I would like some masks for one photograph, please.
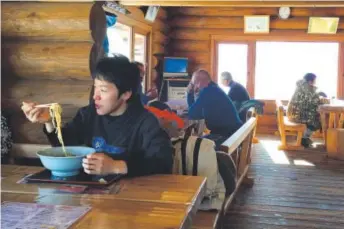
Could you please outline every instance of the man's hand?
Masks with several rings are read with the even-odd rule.
[[[127,172],[127,167],[126,162],[122,161],[113,160],[112,158],[108,156],[103,153],[94,153],[86,156],[88,157],[83,159],[83,167],[85,172],[89,174],[105,175],[110,174],[126,174]]]
[[[158,93],[157,88],[153,88],[149,90],[148,90],[146,95],[150,97],[150,99],[154,99],[158,97]]]
[[[190,82],[187,88],[187,93],[194,93],[194,84],[191,82]]]
[[[44,124],[45,123],[49,123],[51,119],[49,112],[49,108],[39,108],[34,106],[38,105],[36,103],[28,102],[23,102],[21,108],[23,111],[26,117],[30,122],[35,123],[40,123]]]

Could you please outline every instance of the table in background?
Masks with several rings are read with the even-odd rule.
[[[325,144],[325,148],[326,148],[327,142],[327,130],[331,124],[335,128],[337,128],[339,124],[340,116],[344,117],[344,101],[337,101],[336,103],[330,104],[324,104],[319,106],[319,112],[321,117],[321,121],[323,134]]]

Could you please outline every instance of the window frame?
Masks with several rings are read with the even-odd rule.
[[[237,43],[246,42],[249,44],[248,53],[248,67],[247,90],[254,99],[255,94],[254,91],[255,87],[256,43],[258,41],[287,42],[325,42],[338,42],[339,44],[338,68],[337,91],[337,97],[343,99],[344,99],[344,36],[322,35],[313,35],[306,34],[299,32],[291,32],[287,34],[284,32],[277,32],[266,34],[245,35],[241,32],[231,32],[231,33],[219,35],[211,35],[210,45],[211,49],[211,56],[210,60],[211,66],[211,71],[214,81],[217,82],[217,68],[218,64],[217,55],[218,55],[217,51],[218,43]]]
[[[117,16],[117,22],[124,25],[131,27],[130,44],[131,44],[130,51],[131,49],[130,60],[133,61],[134,59],[134,52],[135,42],[134,44],[135,37],[135,33],[142,35],[146,37],[145,52],[145,63],[143,64],[147,64],[146,69],[146,76],[144,80],[144,88],[150,88],[151,86],[152,72],[152,25],[147,24],[138,20],[131,18],[123,14],[116,14]]]

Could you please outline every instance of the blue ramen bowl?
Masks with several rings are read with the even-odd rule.
[[[37,156],[38,155],[42,163],[45,168],[51,170],[52,175],[60,177],[67,177],[74,176],[78,175],[82,166],[82,160],[86,155],[91,154],[95,152],[94,148],[79,146],[66,146],[65,148],[68,154],[70,154],[73,156],[68,156],[66,157],[61,147],[56,147],[50,148],[37,152]]]

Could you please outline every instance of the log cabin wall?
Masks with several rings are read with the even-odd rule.
[[[76,113],[77,109],[88,104],[90,92],[93,84],[91,70],[95,65],[96,61],[104,55],[102,45],[106,30],[105,14],[100,4],[91,2],[68,3],[64,2],[2,2],[1,6],[2,34],[2,96],[1,103],[2,109],[9,117],[15,143],[25,143],[48,144],[47,140],[42,131],[42,125],[29,123],[20,109],[22,101],[33,101],[41,103],[59,102],[63,108],[63,122],[70,120]],[[164,53],[164,48],[167,30],[163,23],[166,18],[166,12],[162,8],[155,23],[145,22],[143,14],[137,7],[129,7],[132,14],[128,15],[128,20],[132,19],[140,21],[144,25],[152,26],[151,52],[150,57],[154,53]],[[154,59],[151,64],[153,68]]]
[[[278,35],[280,41],[282,33],[284,41],[291,39],[297,40],[298,35],[303,40],[314,37],[318,35],[307,35],[308,21],[310,16],[336,16],[340,17],[340,22],[337,35],[327,36],[326,40],[330,40],[334,37],[339,37],[343,41],[344,33],[344,8],[300,8],[291,8],[291,17],[285,21],[278,18],[278,7],[272,7],[267,8],[239,7],[168,7],[170,31],[169,55],[174,56],[186,57],[190,59],[189,72],[202,68],[212,72],[215,80],[214,71],[215,66],[211,66],[212,60],[211,45],[212,47],[212,37],[217,36],[223,38],[236,36],[243,40],[255,41],[255,35],[244,35],[244,15],[270,15],[270,32],[264,40],[269,39],[274,40],[274,36]],[[274,133],[277,129],[275,110],[275,101],[265,101],[264,115],[258,118],[258,132],[265,133]],[[343,67],[344,63],[341,63],[340,68],[341,79],[339,78],[339,85],[338,87],[340,96],[344,96],[343,79],[344,75]],[[251,76],[251,85],[248,84],[248,90],[254,91],[254,76]],[[343,43],[341,44],[342,54],[339,58],[343,58]],[[249,69],[253,73],[255,69]],[[250,67],[254,68],[254,63]]]

